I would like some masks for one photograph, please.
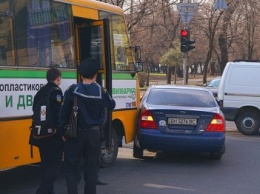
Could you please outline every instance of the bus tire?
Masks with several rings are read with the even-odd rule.
[[[114,128],[112,128],[112,136],[111,147],[107,148],[102,148],[101,150],[100,163],[100,167],[104,168],[107,167],[108,167],[114,164],[118,154],[118,139],[117,134]]]
[[[252,135],[256,134],[259,130],[260,124],[260,118],[256,112],[251,112],[247,111],[240,114],[235,121],[235,123],[237,127],[238,131],[245,135]]]

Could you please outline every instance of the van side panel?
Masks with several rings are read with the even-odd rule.
[[[260,64],[256,66],[248,65],[242,65],[244,66],[234,64],[230,67],[230,71],[227,75],[226,84],[225,83],[224,93],[227,92],[226,96],[227,95],[234,95],[249,96],[253,96],[260,97]]]
[[[226,120],[234,121],[237,114],[240,109],[244,107],[252,107],[256,108],[260,111],[260,63],[244,62],[229,62],[226,66],[222,76],[222,79],[219,88],[218,99],[223,101],[223,106],[222,110],[225,115]]]

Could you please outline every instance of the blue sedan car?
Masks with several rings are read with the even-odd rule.
[[[169,151],[192,152],[205,152],[209,153],[209,157],[213,159],[220,159],[225,152],[225,119],[214,97],[210,91],[203,87],[195,86],[158,85],[154,86],[150,86],[145,93],[141,102],[141,108],[138,120],[136,135],[133,150],[133,156],[136,158],[143,158],[143,150],[145,149],[149,151]]]

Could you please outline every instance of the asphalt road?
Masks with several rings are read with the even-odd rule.
[[[202,194],[258,194],[260,190],[259,177],[260,167],[259,163],[260,157],[260,152],[258,151],[260,147],[260,136],[245,136],[236,132],[227,132],[226,145],[226,152],[220,161],[209,160],[206,155],[195,155],[175,154],[167,155],[162,154],[157,156],[151,153],[145,160],[140,160],[132,158],[132,150],[130,145],[121,149],[119,155],[116,165],[111,168],[103,169],[103,175],[101,176],[104,180],[109,182],[108,186],[98,188],[99,193],[105,194],[109,194],[113,193],[118,194]]]
[[[260,159],[260,136],[245,136],[237,132],[230,132],[228,131],[226,135],[226,152],[220,161],[209,160],[206,155],[198,154],[158,154],[146,152],[146,160],[140,160],[132,157],[132,143],[125,145],[119,149],[118,157],[114,166],[107,168],[101,169],[101,179],[109,183],[107,186],[97,186],[97,194],[234,194],[258,194],[260,190],[259,177],[260,167],[259,163]],[[39,166],[25,166],[0,173],[0,194],[30,194],[35,193],[39,180]],[[62,171],[55,185],[56,194],[66,194],[66,185]],[[82,180],[79,186],[80,193],[83,193],[84,185]]]

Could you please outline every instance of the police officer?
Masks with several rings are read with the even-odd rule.
[[[41,181],[39,187],[36,192],[36,194],[54,194],[54,182],[59,173],[62,161],[63,149],[64,143],[62,139],[62,132],[58,131],[53,135],[45,138],[39,139],[34,139],[31,134],[30,139],[30,144],[38,147],[39,149],[41,160],[40,166],[41,168]],[[51,110],[53,118],[54,125],[57,131],[58,123],[59,123],[58,116],[63,98],[62,90],[58,87],[61,83],[61,73],[59,69],[55,68],[50,68],[47,72],[46,76],[48,83],[39,90],[34,97],[33,106],[33,111],[35,106],[40,100],[42,96],[51,91],[50,98],[50,102]]]
[[[99,63],[95,59],[87,58],[79,65],[79,72],[83,81],[68,88],[64,95],[64,102],[61,108],[59,117],[60,119],[60,126],[62,129],[66,125],[71,113],[73,105],[73,97],[77,96],[78,114],[78,133],[76,138],[70,138],[66,139],[64,151],[64,167],[68,193],[71,194],[78,194],[78,180],[79,182],[78,169],[82,157],[83,160],[83,168],[85,185],[84,188],[84,194],[96,194],[96,179],[99,166],[100,146],[100,128],[103,122],[104,107],[110,110],[115,109],[115,101],[110,96],[106,89],[102,88],[96,81],[97,74],[99,69]]]

